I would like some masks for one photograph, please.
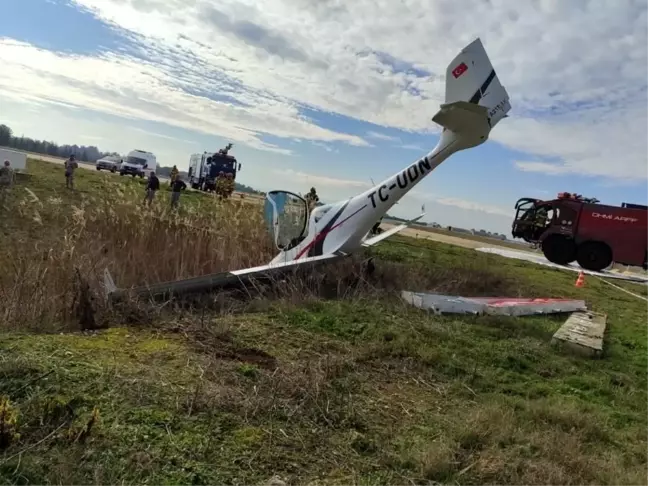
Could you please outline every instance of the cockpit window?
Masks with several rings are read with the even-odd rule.
[[[267,194],[264,209],[266,223],[276,246],[280,249],[285,250],[292,248],[304,238],[307,230],[308,209],[306,201],[302,198],[292,193],[284,191],[272,191]]]

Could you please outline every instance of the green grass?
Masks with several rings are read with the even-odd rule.
[[[646,484],[647,377],[646,304],[587,276],[585,288],[574,288],[576,275],[434,242],[396,236],[373,251],[383,290],[330,300],[304,296],[294,302],[256,300],[246,313],[157,309],[155,320],[128,325],[116,319],[108,330],[48,333],[10,329],[0,335],[0,394],[10,400],[0,411],[0,440],[9,442],[0,453],[0,482],[8,484],[144,483],[149,484],[264,484],[275,475],[292,484],[434,484]],[[603,358],[596,360],[575,357],[550,347],[549,341],[566,316],[498,317],[433,316],[403,304],[387,287],[432,290],[478,295],[582,298],[592,309],[609,315]],[[33,178],[26,184],[39,198],[62,197],[67,204],[101,189],[108,174],[79,170],[78,194],[67,194],[54,166],[30,163]],[[3,223],[35,245],[45,232],[30,231],[30,219]],[[622,284],[633,291],[646,295],[645,286]]]

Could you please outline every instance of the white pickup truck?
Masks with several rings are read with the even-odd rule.
[[[106,156],[96,161],[96,171],[104,170],[108,170],[113,173],[119,170],[123,159],[119,156]]]

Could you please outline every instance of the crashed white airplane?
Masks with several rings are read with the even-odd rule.
[[[365,247],[370,247],[419,220],[424,214],[378,235],[367,238],[372,226],[379,220],[405,195],[453,153],[480,145],[487,140],[490,132],[511,108],[508,94],[499,81],[481,41],[478,37],[450,62],[446,72],[445,102],[431,120],[443,127],[439,141],[434,149],[424,157],[367,191],[349,199],[317,207],[309,213],[307,201],[296,194],[286,191],[272,191],[267,194],[265,205],[266,219],[275,243],[280,252],[270,263],[261,266],[132,289],[117,289],[107,269],[105,275],[106,292],[113,300],[129,292],[154,296],[205,291],[239,285],[253,279],[272,276],[304,265],[334,261]]]

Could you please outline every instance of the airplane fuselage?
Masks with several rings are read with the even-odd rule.
[[[479,39],[470,44],[449,64],[446,74],[446,89],[445,102],[432,120],[444,129],[435,148],[427,155],[363,193],[354,197],[315,209],[310,216],[306,233],[296,246],[284,249],[269,264],[276,264],[341,252],[347,254],[369,244],[365,239],[373,225],[384,216],[401,199],[446,159],[455,152],[480,145],[487,140],[492,129],[511,109],[508,94],[501,84]]]
[[[386,215],[389,210],[452,153],[463,148],[460,140],[453,132],[444,131],[435,149],[422,158],[363,193],[354,197],[316,208],[310,215],[305,238],[296,247],[280,252],[270,263],[282,263],[303,258],[338,252],[350,253],[361,248],[363,241],[374,224]]]

